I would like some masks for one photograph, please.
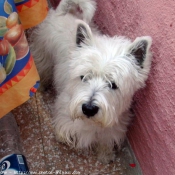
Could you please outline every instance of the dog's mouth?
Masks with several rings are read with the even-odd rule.
[[[80,120],[82,120],[86,123],[91,125],[92,127],[92,125],[101,127],[102,128],[106,127],[105,126],[105,124],[101,121],[97,120],[97,118],[95,117],[91,117],[89,118],[83,115],[81,116],[77,116],[77,117],[73,119],[73,121]]]
[[[73,103],[78,100],[72,100],[70,104],[70,115],[73,121],[80,120],[81,120],[85,123],[89,125],[92,125],[97,126],[102,128],[111,127],[112,127],[114,123],[113,121],[113,117],[110,112],[109,108],[106,108],[108,107],[98,105],[98,103],[93,101],[86,101],[78,103]]]

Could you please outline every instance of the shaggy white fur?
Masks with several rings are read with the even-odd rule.
[[[46,87],[53,78],[54,86],[57,93],[53,114],[54,116],[54,124],[56,135],[59,140],[68,144],[76,148],[88,148],[94,146],[97,148],[98,157],[102,162],[107,163],[114,159],[113,148],[115,143],[119,147],[125,138],[127,127],[130,121],[129,110],[134,92],[143,87],[150,71],[151,59],[150,47],[152,41],[150,37],[146,36],[136,38],[133,42],[128,38],[117,36],[111,37],[100,34],[97,30],[89,26],[96,8],[96,4],[94,0],[62,0],[56,10],[51,9],[46,19],[33,33],[32,39],[33,41],[30,46],[32,54],[34,57],[41,79],[41,84]]]

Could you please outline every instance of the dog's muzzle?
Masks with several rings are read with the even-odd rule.
[[[82,106],[82,110],[83,112],[87,117],[88,118],[92,117],[96,114],[98,113],[99,107],[91,104],[83,104]]]

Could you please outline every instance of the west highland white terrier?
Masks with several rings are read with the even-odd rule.
[[[125,138],[128,124],[130,123],[130,118],[129,111],[133,96],[136,91],[144,86],[150,70],[151,62],[151,55],[150,48],[152,41],[151,37],[147,36],[139,37],[132,41],[127,38],[119,36],[109,37],[98,32],[96,28],[92,27],[91,22],[96,9],[96,2],[93,0],[62,0],[56,9],[50,9],[49,13],[44,22],[37,27],[33,32],[31,47],[31,51],[35,60],[41,79],[41,85],[45,87],[53,80],[57,95],[53,110],[54,120],[54,125],[56,136],[60,142],[64,142],[76,148],[96,148],[99,160],[106,163],[114,160],[115,156],[113,150],[115,144],[120,147]]]

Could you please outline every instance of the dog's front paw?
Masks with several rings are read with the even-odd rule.
[[[56,133],[56,139],[58,142],[66,144],[67,143],[64,137]]]
[[[99,145],[97,149],[97,157],[100,162],[104,164],[113,163],[115,160],[115,153],[112,148],[107,146],[101,145]]]
[[[101,154],[98,154],[98,159],[101,163],[105,164],[112,163],[115,161],[115,155],[112,151],[111,153],[103,154],[105,153]]]

